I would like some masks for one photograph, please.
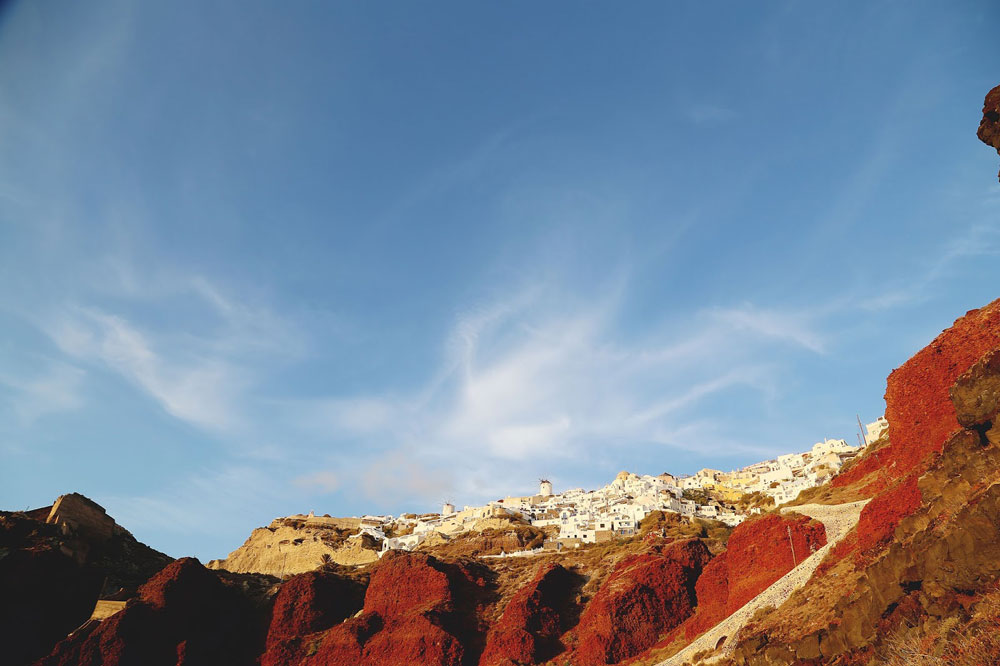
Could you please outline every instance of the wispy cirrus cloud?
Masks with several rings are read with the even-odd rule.
[[[457,317],[447,337],[441,367],[412,395],[375,394],[343,396],[297,408],[315,414],[305,422],[322,423],[331,439],[346,438],[372,461],[359,488],[374,501],[384,500],[386,488],[405,488],[429,501],[439,501],[442,488],[477,498],[488,487],[525,476],[525,467],[568,466],[597,457],[613,441],[681,449],[696,447],[711,455],[709,440],[719,443],[716,454],[723,455],[737,439],[720,432],[708,439],[702,423],[705,405],[716,404],[734,392],[748,392],[767,402],[775,395],[781,364],[760,359],[762,350],[796,348],[807,354],[822,355],[830,344],[820,325],[824,313],[787,311],[743,305],[727,309],[715,308],[693,313],[688,333],[677,336],[655,329],[638,339],[622,338],[615,295],[572,308],[554,309],[543,288],[536,287],[499,302],[475,308]],[[433,483],[412,487],[411,478],[433,472],[447,475]],[[382,483],[374,482],[377,469]]]
[[[238,421],[237,408],[232,398],[246,383],[238,368],[223,360],[183,351],[174,355],[157,347],[148,336],[124,318],[93,309],[71,308],[55,319],[46,331],[61,351],[79,361],[100,365],[120,375],[155,399],[168,414],[201,427],[224,430],[232,428]]]

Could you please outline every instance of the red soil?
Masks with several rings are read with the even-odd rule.
[[[498,622],[489,632],[484,651],[480,659],[480,666],[500,666],[508,664],[535,664],[545,661],[555,655],[562,648],[557,641],[567,619],[568,606],[578,577],[558,564],[548,564],[541,567],[531,582],[517,592],[508,604]]]
[[[448,565],[429,555],[413,553],[409,554],[394,554],[386,558],[373,576],[365,596],[364,608],[366,612],[374,612],[386,618],[432,611],[450,610],[454,603],[454,593],[448,573]]]
[[[636,655],[655,644],[662,634],[675,628],[692,614],[695,601],[695,583],[711,556],[703,541],[692,539],[672,543],[664,548],[662,554],[641,554],[626,558],[619,563],[586,608],[578,626],[578,645],[571,661],[576,666],[616,663]]]

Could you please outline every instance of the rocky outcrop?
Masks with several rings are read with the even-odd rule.
[[[546,661],[563,650],[558,638],[568,627],[569,621],[574,618],[576,609],[572,599],[574,591],[582,582],[581,578],[558,564],[549,564],[541,567],[531,582],[517,592],[507,605],[497,624],[490,629],[479,666],[533,665]]]
[[[986,144],[997,149],[998,154],[1000,154],[1000,85],[990,91],[987,95],[984,102],[983,115],[977,134],[980,140]]]
[[[104,542],[111,538],[117,527],[115,521],[106,513],[105,509],[88,498],[78,493],[70,493],[57,498],[52,507],[46,520],[47,523],[57,525],[67,533],[74,533],[91,542]]]
[[[962,427],[970,429],[982,428],[987,429],[995,425],[994,417],[1000,410],[1000,349],[988,353],[968,370],[959,377],[950,391],[950,396],[956,412],[956,418]]]
[[[284,583],[275,598],[266,640],[266,650],[260,661],[261,666],[279,666],[293,662],[295,656],[303,651],[302,646],[303,638],[310,634],[329,629],[356,613],[363,605],[364,587],[358,582],[330,572],[317,571],[299,575]]]
[[[663,549],[662,554],[647,553],[628,557],[619,563],[583,612],[576,631],[578,638],[577,646],[570,662],[576,665],[613,664],[638,654],[654,645],[662,635],[678,626],[693,613],[695,602],[695,584],[704,567],[712,557],[702,540],[693,539],[671,543]]]
[[[39,662],[39,666],[97,666],[107,664],[130,664],[159,665],[228,663],[252,665],[260,649],[260,630],[253,610],[244,596],[223,584],[215,573],[208,570],[193,558],[183,558],[170,564],[140,588],[138,598],[123,610],[96,625],[88,625],[59,643],[51,655]]]
[[[488,597],[485,569],[463,563],[448,563],[422,553],[393,552],[385,556],[371,576],[361,612],[343,622],[328,626],[333,617],[349,610],[349,604],[342,604],[337,613],[321,615],[311,611],[304,614],[297,639],[287,635],[282,627],[294,627],[277,616],[272,621],[273,642],[269,636],[269,648],[261,665],[290,663],[323,665],[368,666],[395,663],[433,666],[458,666],[476,664],[483,647],[484,627],[481,623],[482,609]],[[309,590],[316,585],[316,580],[308,579],[295,587]],[[282,613],[283,603],[280,594],[275,603],[275,613]],[[295,605],[296,589],[288,591],[289,604]]]
[[[473,530],[448,538],[438,533],[433,533],[417,548],[419,550],[454,558],[463,557],[474,557],[529,550],[542,546],[546,535],[541,529],[527,525],[508,522],[501,528],[488,527],[480,531]]]
[[[207,567],[239,573],[258,573],[279,576],[293,575],[314,570],[326,562],[349,566],[368,564],[377,561],[380,544],[367,535],[356,536],[361,521],[353,519],[296,516],[276,519],[269,526],[255,529],[243,544],[225,559],[209,561]]]

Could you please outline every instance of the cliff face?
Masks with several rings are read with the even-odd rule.
[[[973,652],[961,653],[955,648],[971,637],[983,635],[977,624],[1000,620],[996,592],[1000,579],[1000,413],[1000,300],[966,315],[890,376],[887,404],[890,423],[889,446],[880,450],[881,466],[863,460],[870,472],[859,476],[860,482],[876,490],[853,533],[831,552],[811,581],[782,606],[747,629],[731,660],[738,664],[862,664],[878,658],[902,665],[922,655],[952,655],[950,664],[1000,663],[1000,647],[981,640]]]
[[[580,639],[571,663],[584,665],[616,663],[636,655],[655,644],[661,635],[677,626],[692,614],[695,603],[694,584],[712,555],[699,539],[672,543],[661,552],[637,555],[621,561],[585,609],[576,632]]]
[[[352,566],[372,563],[378,559],[380,545],[369,536],[351,537],[357,532],[360,521],[356,519],[291,517],[275,519],[269,526],[255,529],[241,547],[234,551],[224,560],[211,560],[207,566],[213,569],[222,569],[236,573],[255,573],[279,576],[292,575],[311,571],[328,561],[335,564]]]

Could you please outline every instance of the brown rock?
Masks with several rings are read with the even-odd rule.
[[[833,486],[845,486],[873,473],[878,475],[877,484],[882,487],[905,477],[916,468],[926,469],[932,455],[939,453],[950,435],[961,428],[950,395],[950,390],[956,380],[985,354],[1000,346],[1000,299],[982,308],[967,313],[889,376],[886,393],[886,417],[890,424],[890,442],[888,446],[868,456],[834,479]]]
[[[955,408],[958,422],[965,428],[974,428],[979,425],[992,424],[1000,409],[1000,349],[988,353],[959,377],[950,392],[952,402]]]
[[[1000,154],[1000,86],[997,86],[988,93],[984,101],[983,116],[977,134],[980,140],[988,145],[997,149],[998,154]]]

